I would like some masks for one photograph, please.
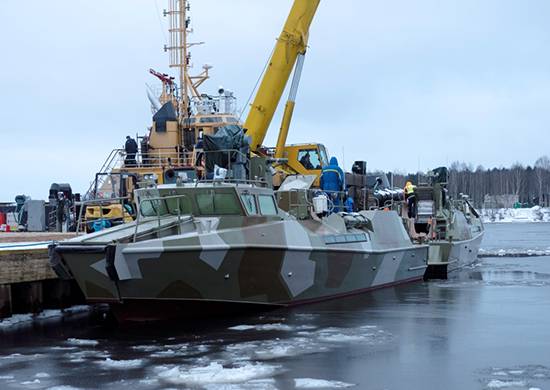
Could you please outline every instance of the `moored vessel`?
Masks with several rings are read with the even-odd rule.
[[[428,182],[418,185],[415,191],[417,206],[416,218],[412,219],[404,217],[408,224],[411,236],[422,242],[427,242],[430,247],[425,279],[445,279],[454,274],[461,269],[472,264],[476,261],[484,233],[484,227],[480,215],[470,202],[467,195],[459,194],[459,199],[451,199],[447,192],[448,176],[448,170],[444,166],[428,173]]]

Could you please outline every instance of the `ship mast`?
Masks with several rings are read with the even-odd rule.
[[[164,12],[164,16],[169,16],[169,44],[164,47],[165,51],[169,52],[170,60],[170,68],[179,68],[179,95],[177,98],[178,107],[176,107],[178,114],[178,121],[182,126],[185,121],[191,114],[191,97],[198,100],[202,99],[197,89],[201,84],[209,78],[208,72],[211,66],[203,65],[203,72],[197,76],[190,76],[189,72],[192,67],[190,47],[204,44],[204,42],[189,43],[188,34],[192,33],[192,29],[189,28],[191,20],[188,14],[190,10],[190,5],[189,0],[169,0],[169,10]]]

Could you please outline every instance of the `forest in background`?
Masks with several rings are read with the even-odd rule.
[[[449,167],[449,181],[448,188],[450,196],[457,198],[460,193],[467,194],[477,208],[493,208],[510,207],[510,200],[518,201],[525,207],[537,205],[548,207],[550,202],[550,159],[547,155],[537,159],[532,166],[516,163],[508,168],[497,168],[487,169],[482,166],[475,167],[471,164],[460,162],[453,162]],[[409,174],[393,173],[393,183],[395,187],[403,188],[407,180],[411,180],[416,184],[420,176],[416,173]]]

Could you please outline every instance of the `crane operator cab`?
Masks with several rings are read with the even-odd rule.
[[[285,150],[284,157],[288,159],[287,166],[293,173],[301,175],[315,175],[317,178],[313,185],[317,187],[319,186],[319,179],[321,175],[322,168],[329,164],[328,154],[324,145],[311,143],[312,144],[304,144],[286,145]]]

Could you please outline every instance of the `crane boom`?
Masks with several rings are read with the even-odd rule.
[[[251,136],[251,148],[254,152],[260,147],[264,140],[268,129],[292,71],[296,63],[299,54],[305,53],[308,41],[310,27],[319,4],[321,0],[295,0],[282,32],[278,39],[272,56],[244,125],[247,130],[247,135]]]

